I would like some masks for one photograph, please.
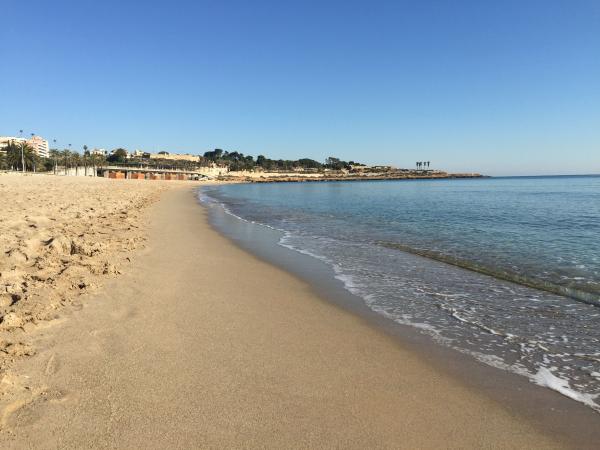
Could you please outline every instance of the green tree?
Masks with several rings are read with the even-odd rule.
[[[59,150],[55,149],[50,149],[49,154],[49,158],[52,162],[53,164],[53,171],[55,175],[57,174],[58,166],[58,162],[61,156],[61,152]]]
[[[97,176],[97,171],[98,167],[103,167],[106,163],[106,157],[103,155],[98,154],[94,154],[90,157],[93,170],[94,177],[95,176]]]
[[[315,169],[321,168],[322,166],[323,165],[319,162],[308,158],[302,158],[297,161],[299,167]]]
[[[41,163],[40,167],[45,171],[48,172],[53,171],[54,167],[54,161],[52,157],[48,157],[46,158],[41,158],[40,165]]]
[[[62,157],[65,174],[66,175],[68,174],[68,170],[71,166],[71,160],[70,162],[71,155],[71,151],[67,149],[64,149],[61,153],[61,157]]]
[[[84,166],[85,176],[87,176],[88,168],[88,164],[90,155],[87,144],[86,146],[85,144],[83,147],[84,152],[83,150],[82,161]]]
[[[126,149],[118,148],[107,158],[107,161],[113,163],[122,163],[126,162],[127,158],[127,153]]]
[[[5,148],[6,152],[6,165],[17,170],[34,170],[36,162],[37,156],[32,148],[25,142],[18,143],[11,140]],[[22,167],[24,163],[25,168]]]
[[[70,161],[72,165],[75,169],[75,174],[77,177],[79,168],[81,165],[81,155],[76,151],[75,151],[71,153]]]
[[[325,166],[328,168],[335,170],[340,170],[347,166],[348,164],[344,161],[343,161],[338,158],[331,156],[325,160]]]

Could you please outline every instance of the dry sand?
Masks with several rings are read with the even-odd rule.
[[[126,185],[103,179],[0,174],[0,371],[5,371],[15,358],[36,352],[29,339],[30,331],[58,317],[64,308],[80,307],[79,297],[98,287],[106,277],[117,275],[122,264],[127,263],[129,252],[140,246],[146,238],[141,217],[141,210],[158,198],[158,193],[169,186],[164,184],[132,183]]]
[[[188,185],[187,189],[171,189],[161,194],[161,201],[146,209],[149,227],[130,236],[148,237],[144,248],[131,252],[124,235],[111,244],[114,254],[135,255],[120,277],[105,278],[105,286],[82,298],[80,311],[64,308],[60,318],[27,333],[36,354],[16,361],[3,373],[0,448],[237,448],[242,447],[433,448],[556,448],[558,444],[496,403],[427,365],[418,357],[360,319],[318,298],[309,286],[285,272],[248,255],[212,230]],[[85,182],[73,206],[44,213],[63,225],[47,235],[35,236],[38,243],[60,234],[73,235],[69,227],[92,206],[119,215],[135,202],[148,203],[156,193],[152,182],[111,181],[115,194],[108,193],[104,183]],[[10,227],[4,219],[2,226],[23,235],[18,246],[27,257],[19,270],[46,251],[45,245],[28,248],[32,208],[12,215]],[[141,225],[141,216],[128,213],[122,220],[98,222],[86,243],[91,247],[107,238],[105,232],[120,235],[127,220],[130,228]],[[36,196],[28,180],[16,184],[28,193],[11,197],[28,208],[23,199]],[[4,192],[13,190],[12,182],[0,177]],[[53,284],[38,290],[40,298],[53,290]],[[51,181],[57,192],[60,184],[80,182]],[[59,204],[48,189],[48,203]]]

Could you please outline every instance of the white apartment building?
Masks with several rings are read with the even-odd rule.
[[[49,155],[49,148],[48,141],[39,136],[34,136],[27,140],[27,144],[32,147],[38,156],[47,158]]]
[[[0,152],[2,153],[6,152],[5,147],[7,147],[9,143],[13,141],[17,143],[26,142],[26,139],[22,138],[7,136],[0,136]]]
[[[33,136],[29,139],[22,138],[18,137],[4,136],[0,136],[0,152],[5,152],[5,148],[10,142],[21,143],[25,143],[31,147],[38,156],[43,157],[49,157],[49,148],[48,141],[44,139],[39,136]]]

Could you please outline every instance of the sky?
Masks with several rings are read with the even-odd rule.
[[[431,168],[498,175],[600,173],[600,0],[352,1],[254,1],[0,0],[2,23],[0,30],[0,135],[37,134],[57,143],[57,147],[123,148],[201,154],[214,148],[284,159],[337,157],[366,163],[413,167],[416,161],[431,161]]]

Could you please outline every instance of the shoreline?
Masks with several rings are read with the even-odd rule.
[[[384,175],[341,175],[335,176],[321,175],[309,176],[284,174],[276,175],[221,175],[216,178],[220,181],[230,181],[244,183],[276,183],[331,182],[347,182],[370,181],[391,181],[414,180],[441,180],[464,179],[481,179],[492,178],[489,176],[478,174],[456,174],[434,175],[416,175],[412,174]]]
[[[17,363],[11,376],[14,385],[23,387],[19,397],[3,409],[0,443],[5,448],[52,445],[68,448],[96,446],[134,446],[143,443],[152,448],[201,446],[258,447],[306,446],[385,447],[461,446],[466,447],[537,447],[552,448],[593,442],[582,436],[570,442],[563,436],[549,435],[478,391],[446,375],[396,340],[316,294],[312,286],[292,275],[245,252],[212,229],[191,185],[163,192],[160,200],[143,212],[150,222],[148,246],[134,255],[128,271],[85,299],[80,309],[37,335],[38,354]]]
[[[600,440],[600,430],[594,431],[600,419],[599,413],[585,404],[570,398],[564,394],[546,386],[535,384],[527,377],[483,363],[472,356],[435,342],[429,335],[422,334],[416,329],[408,325],[399,323],[374,311],[364,303],[364,299],[348,291],[331,267],[318,259],[289,249],[278,244],[281,232],[245,220],[224,211],[217,205],[210,205],[209,223],[214,230],[233,244],[253,256],[271,265],[281,268],[309,285],[320,300],[334,305],[347,313],[357,316],[372,328],[389,336],[401,347],[410,351],[435,369],[494,401],[548,433],[563,437],[567,441],[577,441],[579,446],[585,446]],[[206,204],[199,203],[204,208],[209,208]],[[248,226],[255,231],[247,231]]]

